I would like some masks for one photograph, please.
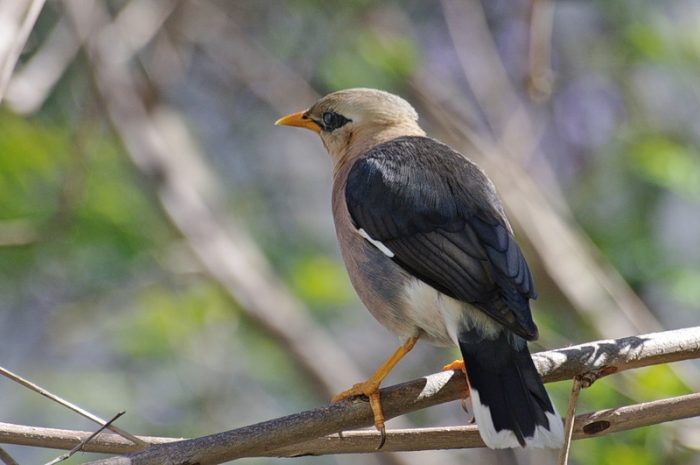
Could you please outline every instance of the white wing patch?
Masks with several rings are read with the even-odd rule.
[[[386,247],[383,243],[372,238],[369,235],[364,229],[360,228],[358,231],[361,236],[367,240],[385,255],[390,258],[393,258],[395,255],[391,250]]]

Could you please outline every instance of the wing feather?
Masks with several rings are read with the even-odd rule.
[[[529,299],[536,297],[529,268],[512,234],[492,184],[478,167],[443,144],[425,137],[402,137],[376,146],[354,164],[349,173],[345,192],[348,209],[356,228],[363,229],[375,240],[380,241],[394,253],[393,259],[408,272],[447,295],[474,305],[511,330],[527,339],[535,339],[538,333],[529,309]]]

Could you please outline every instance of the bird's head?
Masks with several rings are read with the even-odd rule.
[[[380,90],[360,88],[337,91],[323,97],[306,110],[291,114],[276,121],[276,125],[303,127],[318,133],[331,157],[336,163],[349,156],[359,156],[374,145],[396,137],[407,135],[425,135],[417,123],[418,115],[411,105],[400,97]]]

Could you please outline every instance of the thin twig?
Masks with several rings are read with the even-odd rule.
[[[10,454],[6,452],[3,448],[0,448],[0,461],[6,465],[19,465]]]
[[[76,446],[66,453],[47,463],[46,465],[54,465],[67,459],[77,452],[83,449],[83,447],[93,439],[106,428],[107,428],[115,421],[125,413],[125,411],[119,412],[113,417],[98,429],[87,437],[79,442]]]
[[[0,374],[22,385],[79,414],[84,417],[89,419],[102,426],[107,425],[106,421],[99,417],[72,403],[67,401],[30,381],[0,366]],[[135,436],[115,426],[106,426],[112,431],[120,435],[138,445],[145,446],[144,442]]]
[[[565,431],[564,444],[560,451],[558,463],[561,465],[567,465],[571,442],[573,435],[573,430],[576,407],[581,387],[581,382],[579,377],[575,377],[572,383],[572,387],[565,419],[564,433]]]
[[[23,22],[7,55],[0,74],[0,103],[2,101],[14,69],[24,47],[38,17],[44,5],[45,0],[32,0],[26,14]]]

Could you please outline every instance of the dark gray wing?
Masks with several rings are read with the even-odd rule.
[[[345,192],[348,209],[356,227],[363,230],[375,241],[379,241],[395,255],[391,258],[410,273],[448,296],[474,305],[517,334],[529,340],[537,339],[537,330],[530,313],[529,300],[536,298],[533,281],[525,259],[511,234],[492,184],[478,167],[447,146],[429,138],[412,136],[398,138],[376,146],[354,164],[349,174]]]

